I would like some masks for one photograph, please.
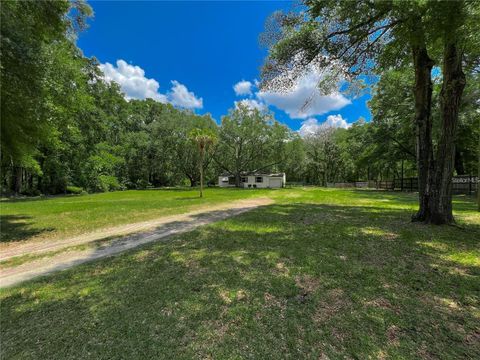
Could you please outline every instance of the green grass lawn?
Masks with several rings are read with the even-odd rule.
[[[1,306],[1,357],[7,359],[276,359],[281,358],[310,359],[476,359],[480,358],[480,218],[473,201],[463,197],[456,198],[454,210],[460,227],[411,224],[410,217],[416,206],[415,196],[408,194],[308,188],[275,192],[276,203],[175,237],[170,242],[154,244],[111,258],[86,264],[0,292]]]
[[[217,189],[207,188],[204,192],[204,198],[199,198],[198,190],[182,189],[131,191],[116,192],[77,196],[68,196],[46,197],[32,200],[28,199],[11,200],[5,199],[0,202],[1,210],[1,218],[2,242],[21,241],[35,237],[40,238],[51,238],[75,235],[101,228],[153,219],[162,216],[184,213],[200,207],[267,194],[273,192],[268,190],[243,191],[239,189]]]

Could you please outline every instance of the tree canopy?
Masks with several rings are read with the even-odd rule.
[[[455,143],[460,107],[468,73],[477,72],[479,65],[480,4],[476,1],[463,0],[455,1],[364,1],[304,0],[306,11],[287,14],[276,13],[270,23],[269,34],[265,35],[270,45],[270,53],[263,70],[263,88],[288,91],[303,74],[317,70],[324,73],[319,85],[324,91],[344,80],[351,86],[361,84],[366,75],[392,76],[391,68],[412,70],[413,101],[416,147],[415,151],[419,181],[419,210],[412,220],[436,223],[453,223],[452,206],[452,176],[454,171]],[[439,113],[438,139],[433,139],[432,128],[432,70],[435,65],[441,69],[441,88],[437,98]],[[392,105],[383,110],[392,112]]]

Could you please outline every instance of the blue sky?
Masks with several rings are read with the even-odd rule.
[[[258,36],[263,31],[266,18],[273,12],[280,9],[291,10],[292,3],[285,1],[244,2],[220,1],[209,2],[199,1],[194,2],[112,1],[89,1],[95,13],[88,29],[80,34],[78,44],[86,56],[94,56],[99,60],[108,80],[118,82],[128,97],[133,98],[151,97],[159,101],[172,103],[177,106],[191,109],[200,114],[209,112],[218,122],[236,102],[245,99],[250,106],[260,106],[274,111],[276,118],[296,131],[302,126],[315,126],[327,120],[333,125],[342,126],[355,121],[361,116],[369,120],[370,114],[366,105],[367,95],[358,99],[346,99],[340,94],[324,96],[318,92],[318,101],[304,112],[300,111],[301,105],[314,90],[315,76],[305,78],[292,94],[261,93],[255,86],[255,79],[259,79],[259,70],[268,51],[259,45]],[[242,80],[246,81],[237,87],[239,94],[235,93],[234,86]]]

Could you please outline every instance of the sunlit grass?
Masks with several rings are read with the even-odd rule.
[[[164,216],[184,213],[206,206],[238,200],[268,195],[275,192],[261,189],[248,191],[237,189],[215,189],[207,188],[204,192],[204,197],[200,199],[197,189],[181,189],[130,191],[117,192],[75,196],[62,196],[20,200],[4,200],[0,202],[1,212],[2,242],[25,240],[33,238],[50,238],[72,236],[102,228],[123,224],[149,220]]]
[[[43,359],[77,358],[194,359],[252,358],[257,359],[293,358],[340,359],[347,358],[440,359],[478,358],[480,354],[479,328],[480,318],[480,218],[471,199],[457,198],[455,212],[460,226],[428,226],[410,223],[410,217],[415,208],[415,194],[307,188],[273,192],[276,203],[175,237],[170,242],[152,244],[116,257],[87,264],[9,289],[1,291],[2,358]]]

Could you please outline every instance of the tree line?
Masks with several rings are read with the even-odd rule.
[[[443,21],[435,11],[450,11],[451,4],[434,9],[429,2],[412,2],[416,10],[412,12],[387,1],[355,3],[358,11],[351,11],[352,2],[306,1],[310,17],[278,14],[272,15],[279,24],[263,74],[263,87],[285,87],[288,81],[278,81],[279,74],[294,70],[293,79],[314,63],[328,68],[335,58],[343,61],[342,77],[350,76],[351,85],[359,83],[357,75],[373,72],[378,77],[369,106],[373,118],[368,122],[360,119],[347,129],[337,129],[323,125],[303,136],[275,120],[272,113],[242,106],[234,107],[217,124],[209,114],[200,115],[149,99],[127,101],[117,84],[105,81],[95,58],[86,58],[75,44],[75,37],[84,27],[91,10],[84,1],[63,1],[49,2],[10,1],[2,4],[1,25],[1,169],[2,193],[31,195],[73,192],[95,192],[152,187],[186,185],[197,186],[202,172],[209,183],[216,183],[219,173],[233,173],[239,186],[242,172],[286,172],[288,181],[322,185],[332,182],[389,179],[405,176],[420,176],[421,218],[427,199],[446,191],[440,184],[454,174],[473,174],[478,172],[479,106],[479,72],[473,55],[477,49],[472,45],[461,53],[471,57],[464,60],[461,95],[452,105],[446,93],[454,84],[446,85],[444,81],[451,76],[441,62],[431,62],[432,67],[419,68],[416,52],[428,50],[434,57],[450,59],[453,38],[437,35],[432,46],[426,17],[436,15],[439,22]],[[469,12],[459,24],[444,25],[461,36],[470,23]],[[213,139],[209,151],[202,151],[198,141],[204,133]],[[384,29],[392,33],[387,41],[382,39]],[[431,74],[434,63],[438,68],[438,75]],[[446,114],[447,108],[456,114]]]
[[[75,44],[76,35],[85,28],[86,20],[92,13],[91,8],[83,1],[64,1],[33,2],[12,1],[2,4],[1,23],[1,116],[1,167],[2,193],[35,195],[85,191],[94,192],[187,184],[193,186],[198,183],[203,169],[211,182],[221,170],[232,172],[239,178],[241,171],[272,171],[280,168],[290,146],[289,139],[296,137],[288,128],[280,124],[269,114],[241,107],[230,111],[218,126],[209,114],[200,115],[149,99],[127,101],[117,84],[106,82],[95,58],[86,58]],[[214,152],[203,153],[198,151],[198,144],[192,136],[193,131],[211,133],[217,140]]]

